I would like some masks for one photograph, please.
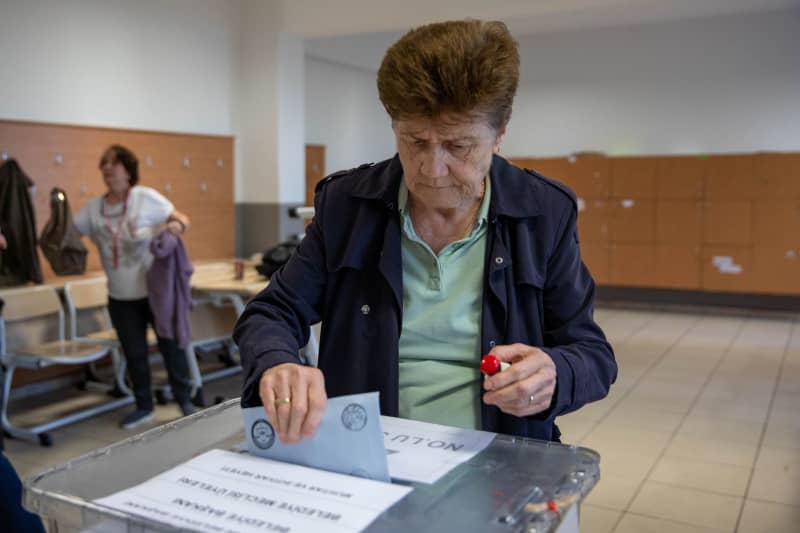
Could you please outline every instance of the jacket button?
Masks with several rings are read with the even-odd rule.
[[[489,343],[489,347],[490,349],[495,347],[496,346],[496,342],[494,340],[490,340]]]
[[[495,258],[495,263],[499,265],[503,263],[504,259],[503,258],[498,256],[498,257]]]
[[[361,307],[361,311],[363,315],[367,315],[369,314],[371,309],[369,305],[366,304]]]

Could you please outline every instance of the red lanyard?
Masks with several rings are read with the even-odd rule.
[[[123,204],[123,209],[118,223],[116,229],[114,229],[111,223],[110,218],[106,213],[105,206],[105,195],[103,198],[101,205],[101,216],[103,217],[105,225],[111,234],[112,240],[112,266],[115,271],[118,267],[119,257],[119,238],[125,219],[127,208],[128,194],[126,193]]]

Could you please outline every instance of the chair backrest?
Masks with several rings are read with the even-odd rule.
[[[104,329],[110,326],[110,319],[107,312],[108,297],[107,280],[104,276],[84,280],[69,282],[64,285],[64,293],[66,306],[69,314],[70,338],[77,338],[78,322],[82,321],[83,325],[82,329],[86,330],[86,324],[91,323],[90,329],[95,330],[99,328]],[[96,313],[89,313],[92,309]]]
[[[4,290],[0,290],[0,297],[5,303],[3,317],[7,323],[41,317],[51,314],[63,314],[61,302],[55,288],[50,286],[35,286]]]
[[[104,307],[108,304],[108,299],[107,280],[103,277],[91,278],[93,279],[69,282],[64,285],[64,291],[68,304],[78,311],[91,308]]]
[[[64,314],[60,298],[55,287],[46,285],[0,290],[0,298],[6,303],[3,310],[5,350],[12,350],[20,346],[32,345],[55,340],[64,340]]]

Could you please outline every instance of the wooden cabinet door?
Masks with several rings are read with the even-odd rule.
[[[755,201],[753,220],[754,229],[753,233],[755,244],[761,246],[771,246],[795,248],[800,248],[800,199],[789,200],[767,199]]]
[[[783,200],[800,199],[800,153],[760,153],[755,156],[755,177],[757,185],[757,191],[759,198],[771,198]]]
[[[608,199],[610,192],[610,166],[609,159],[603,155],[589,154],[579,154],[569,158],[568,173],[564,181],[572,188],[576,195],[588,199]]]
[[[513,163],[522,168],[527,168],[535,171],[545,177],[567,184],[570,166],[566,157],[554,157],[552,158],[534,158],[530,159],[512,160]]]
[[[697,245],[703,242],[703,218],[704,208],[702,200],[659,200],[656,204],[656,232],[655,239],[658,244],[674,244]]]
[[[774,294],[793,295],[800,295],[800,251],[795,248],[760,246],[754,248],[753,268],[754,272],[754,292]]]
[[[655,239],[655,210],[654,201],[650,199],[614,199],[612,203],[611,215],[609,227],[609,238],[610,242],[623,243],[631,242],[640,243],[653,243]]]
[[[717,155],[710,157],[707,168],[705,197],[710,200],[750,200],[756,198],[756,182],[754,173],[755,167],[755,156],[749,155]]]
[[[616,157],[610,158],[611,168],[611,197],[621,199],[631,198],[636,199],[653,199],[656,195],[656,186],[655,182],[658,159],[653,157]]]
[[[656,249],[656,273],[657,287],[662,288],[685,289],[700,289],[701,271],[701,249],[699,245],[674,244],[657,244]]]
[[[580,243],[580,245],[581,255],[584,262],[593,278],[596,284],[607,284],[609,281],[609,248],[607,244]]]
[[[749,245],[753,243],[752,234],[752,201],[717,200],[705,202],[704,225],[704,242],[713,245],[721,245],[725,244],[736,245]]]
[[[707,159],[699,156],[662,156],[657,158],[655,184],[657,198],[666,200],[681,199],[697,199],[702,198],[704,194]]]
[[[314,192],[316,185],[325,175],[325,147],[321,145],[305,145],[305,151],[306,185],[305,206],[314,206]]]
[[[609,202],[605,200],[589,200],[582,198],[578,198],[578,233],[580,242],[585,243],[606,244],[609,239],[609,223],[610,215]]]
[[[654,244],[625,244],[615,243],[610,245],[610,284],[619,286],[642,287],[653,287],[658,285],[656,275],[656,250]]]
[[[701,286],[703,290],[712,291],[737,292],[753,292],[753,286],[754,274],[753,247],[721,246],[705,246],[703,251],[702,282]]]

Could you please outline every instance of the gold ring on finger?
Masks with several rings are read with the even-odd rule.
[[[284,405],[288,405],[292,402],[290,397],[286,397],[284,398],[279,398],[281,399],[276,398],[275,402],[277,406]]]

